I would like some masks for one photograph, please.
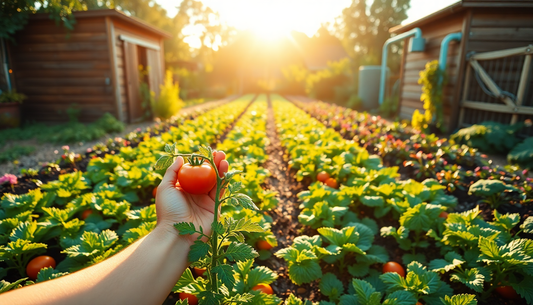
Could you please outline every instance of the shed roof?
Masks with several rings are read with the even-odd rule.
[[[77,11],[72,13],[76,19],[96,17],[111,17],[116,18],[133,25],[143,29],[156,35],[165,38],[172,38],[173,36],[169,33],[154,26],[136,17],[126,15],[125,13],[115,9],[96,9],[98,10]],[[30,19],[38,20],[49,19],[49,14],[45,13],[39,13],[31,16],[30,15]]]
[[[462,11],[468,8],[478,7],[487,8],[493,7],[500,8],[514,8],[533,7],[533,0],[461,0],[453,4],[440,10],[407,24],[395,26],[389,30],[390,33],[399,34],[405,32],[414,28],[419,27]]]

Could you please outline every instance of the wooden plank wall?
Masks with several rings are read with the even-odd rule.
[[[533,8],[506,9],[500,8],[474,8],[466,53],[493,51],[525,46],[533,44]],[[525,56],[516,56],[495,60],[479,62],[501,89],[516,95],[521,72]],[[478,110],[466,109],[463,124],[468,125],[490,120],[508,124],[511,119],[512,114],[505,114]],[[484,93],[475,78],[471,77],[469,84],[469,88],[467,96],[468,100],[493,104],[495,103],[502,104],[502,102]],[[533,76],[530,77],[524,101],[523,106],[533,106]],[[524,135],[533,136],[533,127],[523,130]],[[533,116],[521,115],[518,120],[533,119]]]
[[[70,32],[50,20],[30,20],[25,29],[16,33],[15,38],[16,43],[10,44],[11,62],[17,90],[27,95],[28,99],[23,103],[23,119],[33,121],[67,121],[66,110],[76,103],[81,111],[80,121],[94,121],[106,112],[116,115],[116,109],[111,78],[112,76],[110,64],[105,21],[105,17],[79,18],[74,30]]]
[[[418,53],[406,53],[404,60],[403,74],[400,107],[400,118],[410,120],[415,109],[423,110],[423,104],[420,100],[422,86],[418,84],[419,75],[420,71],[424,70],[426,63],[434,60],[438,60],[440,52],[440,45],[445,36],[451,33],[461,32],[465,13],[459,13],[449,18],[429,24],[421,27],[423,37],[426,39],[426,48],[424,52]],[[451,106],[456,85],[459,67],[461,58],[460,53],[460,43],[451,42],[448,54],[447,85],[444,89],[444,105],[445,123],[447,126],[450,120]]]

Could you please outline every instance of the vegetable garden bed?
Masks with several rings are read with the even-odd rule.
[[[318,102],[306,103],[276,95],[248,95],[187,120],[181,120],[177,127],[164,124],[118,143],[114,141],[82,159],[40,177],[45,183],[39,187],[28,178],[19,186],[1,188],[0,218],[0,293],[27,284],[23,268],[29,259],[44,252],[59,262],[55,269],[45,269],[38,274],[37,282],[51,279],[96,263],[112,255],[151,231],[156,221],[152,192],[163,174],[153,169],[158,155],[165,144],[175,143],[180,152],[189,153],[208,143],[215,149],[225,151],[232,168],[244,172],[235,178],[242,187],[241,192],[251,197],[260,210],[224,205],[222,218],[245,219],[262,227],[262,232],[241,233],[253,256],[237,259],[233,267],[234,287],[226,278],[220,298],[252,304],[372,304],[474,304],[525,304],[533,304],[533,240],[533,181],[516,168],[495,168],[476,150],[413,131],[404,126],[340,107]],[[181,291],[196,295],[208,288],[209,277],[194,276],[188,268],[164,304],[175,304]],[[389,261],[400,263],[406,271],[405,278],[393,272],[382,274],[382,266]],[[511,286],[506,292],[516,292],[521,296],[511,299],[501,297],[502,289],[497,286]],[[200,256],[191,266],[210,270],[209,262]],[[270,284],[275,294],[260,293],[254,289],[260,284]],[[334,178],[333,183],[317,181],[318,174]],[[102,242],[92,244],[86,241],[89,235]],[[86,219],[82,219],[81,212],[93,211]]]

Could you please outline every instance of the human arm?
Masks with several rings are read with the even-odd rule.
[[[178,222],[193,222],[197,226],[202,225],[208,235],[214,216],[214,189],[207,195],[191,195],[176,187],[177,173],[185,161],[179,156],[172,166],[167,169],[156,195],[157,225],[153,231],[114,256],[100,263],[63,277],[19,289],[0,295],[0,304],[161,304],[188,265],[187,256],[193,240],[190,236],[180,236],[173,225]],[[215,159],[219,172],[223,173],[229,169],[223,152],[216,152]]]

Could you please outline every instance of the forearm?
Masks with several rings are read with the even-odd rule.
[[[187,266],[187,255],[189,251],[188,242],[158,226],[150,234],[136,242],[114,256],[98,264],[60,278],[9,292],[0,296],[0,304],[158,304],[162,304],[168,294]]]

